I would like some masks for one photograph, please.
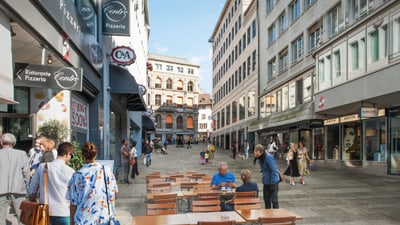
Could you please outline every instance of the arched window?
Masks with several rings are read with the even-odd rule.
[[[173,119],[171,115],[167,115],[165,121],[166,125],[165,123],[165,127],[170,129],[173,128]]]
[[[162,88],[162,81],[160,77],[157,77],[155,80],[155,88]]]
[[[183,81],[181,80],[180,79],[177,83],[177,90],[183,90]]]
[[[162,120],[161,115],[157,114],[155,117],[156,121],[156,128],[162,128]]]
[[[178,116],[176,120],[178,121],[176,121],[177,123],[177,129],[183,129],[183,120],[182,116]]]
[[[166,82],[166,89],[172,89],[172,79],[170,78],[168,78]]]
[[[177,108],[183,108],[183,97],[182,96],[178,96],[177,99]]]
[[[194,129],[193,122],[193,117],[189,116],[187,118],[187,129]]]
[[[189,81],[187,85],[187,91],[189,92],[193,92],[193,82],[191,81]]]

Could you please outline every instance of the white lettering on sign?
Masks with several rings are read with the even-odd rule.
[[[71,125],[80,128],[87,130],[88,128],[88,115],[87,108],[88,110],[88,105],[81,102],[74,98],[72,98],[71,103]]]

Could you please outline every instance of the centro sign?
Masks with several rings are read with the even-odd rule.
[[[132,48],[125,46],[118,46],[114,48],[113,47],[111,54],[112,59],[116,64],[123,65],[130,65],[134,63],[136,59],[136,56],[134,51]]]

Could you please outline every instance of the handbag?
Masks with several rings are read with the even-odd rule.
[[[134,158],[131,158],[130,161],[130,165],[134,165],[136,162]]]
[[[109,225],[120,225],[120,223],[115,217],[111,217],[110,209],[109,205],[108,190],[108,186],[106,180],[106,174],[105,170],[104,165],[102,166],[104,177],[105,188],[106,194],[107,204],[108,208],[109,218]]]
[[[50,223],[49,212],[49,207],[47,203],[48,180],[48,170],[47,163],[45,164],[44,175],[44,184],[45,202],[44,204],[38,203],[40,202],[23,201],[20,206],[21,215],[20,216],[20,222],[25,225],[49,225]]]

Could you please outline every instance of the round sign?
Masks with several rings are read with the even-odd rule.
[[[144,112],[143,113],[144,115],[149,117],[153,114],[153,110],[149,108]]]
[[[146,94],[147,90],[145,86],[141,84],[138,84],[139,92],[142,96]]]
[[[112,60],[116,63],[120,65],[129,65],[134,63],[136,59],[136,55],[133,49],[129,47],[125,46],[118,46],[114,48],[113,47],[111,54]]]

